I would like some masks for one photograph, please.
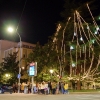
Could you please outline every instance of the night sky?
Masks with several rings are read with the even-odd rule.
[[[63,20],[61,16],[60,17],[60,13],[64,10],[63,6],[64,4],[64,0],[0,0],[0,39],[2,39],[14,41],[19,41],[19,38],[17,34],[10,34],[6,31],[8,26],[12,26],[16,29],[17,25],[18,27],[18,33],[20,34],[22,41],[31,43],[35,43],[40,42],[41,45],[43,45],[48,42],[48,37],[54,34],[56,30],[56,23]],[[100,0],[96,0],[98,5],[99,3],[100,5]],[[97,13],[100,13],[100,10],[99,10],[98,9]],[[79,0],[77,0],[78,3]],[[26,2],[26,6],[25,4]],[[90,1],[92,0],[89,0]],[[99,8],[100,9],[100,6]]]
[[[6,31],[8,26],[12,26],[16,29],[17,25],[18,27],[18,33],[20,34],[22,41],[27,42],[34,43],[41,42],[39,43],[43,45],[43,44],[47,43],[48,37],[55,33],[56,29],[56,24],[57,22],[62,20],[62,18],[60,16],[61,11],[63,11],[63,5],[64,1],[62,0],[0,0],[0,39],[15,41],[19,41],[19,38],[17,34],[10,34]],[[26,2],[26,6],[25,4]]]

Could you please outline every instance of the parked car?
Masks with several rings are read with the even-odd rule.
[[[13,88],[10,84],[1,84],[0,87],[0,93],[10,92],[8,93],[12,94]]]

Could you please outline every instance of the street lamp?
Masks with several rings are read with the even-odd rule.
[[[52,79],[52,74],[54,71],[55,70],[50,69],[51,77]]]
[[[9,31],[10,33],[14,32],[14,29],[11,27],[9,27],[8,29],[8,33]]]
[[[10,83],[9,80],[11,77],[11,75],[9,74],[5,74],[4,78],[6,82],[6,83]]]
[[[20,50],[19,63],[19,68],[18,81],[18,93],[20,93],[20,81],[21,73],[20,75],[21,71],[21,57],[22,53],[21,48],[21,38],[20,34],[16,31],[17,35],[19,36],[20,42]],[[8,27],[8,32],[13,33],[14,31],[15,30],[11,27]]]
[[[7,78],[10,77],[10,74],[5,74],[5,75]]]
[[[51,74],[54,72],[51,68],[50,71]]]

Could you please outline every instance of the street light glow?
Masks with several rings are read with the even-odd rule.
[[[8,32],[12,33],[13,31],[14,33],[14,29],[12,27],[8,27]]]
[[[100,15],[98,19],[100,20]]]
[[[51,75],[53,72],[52,68],[50,71]]]
[[[5,74],[6,77],[10,77],[10,74]]]

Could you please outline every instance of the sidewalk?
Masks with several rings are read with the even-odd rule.
[[[96,91],[98,92],[69,92],[69,94],[100,94],[100,91]]]
[[[100,91],[91,91],[87,92],[83,91],[85,92],[81,91],[83,92],[73,91],[69,91],[69,94],[100,94]],[[19,95],[41,95],[39,94],[35,94],[29,93],[31,94],[25,93],[13,93],[11,94]],[[4,94],[10,94],[9,92],[5,92]],[[56,95],[60,95],[62,93],[58,94]],[[64,94],[62,94],[62,95],[63,95]]]

